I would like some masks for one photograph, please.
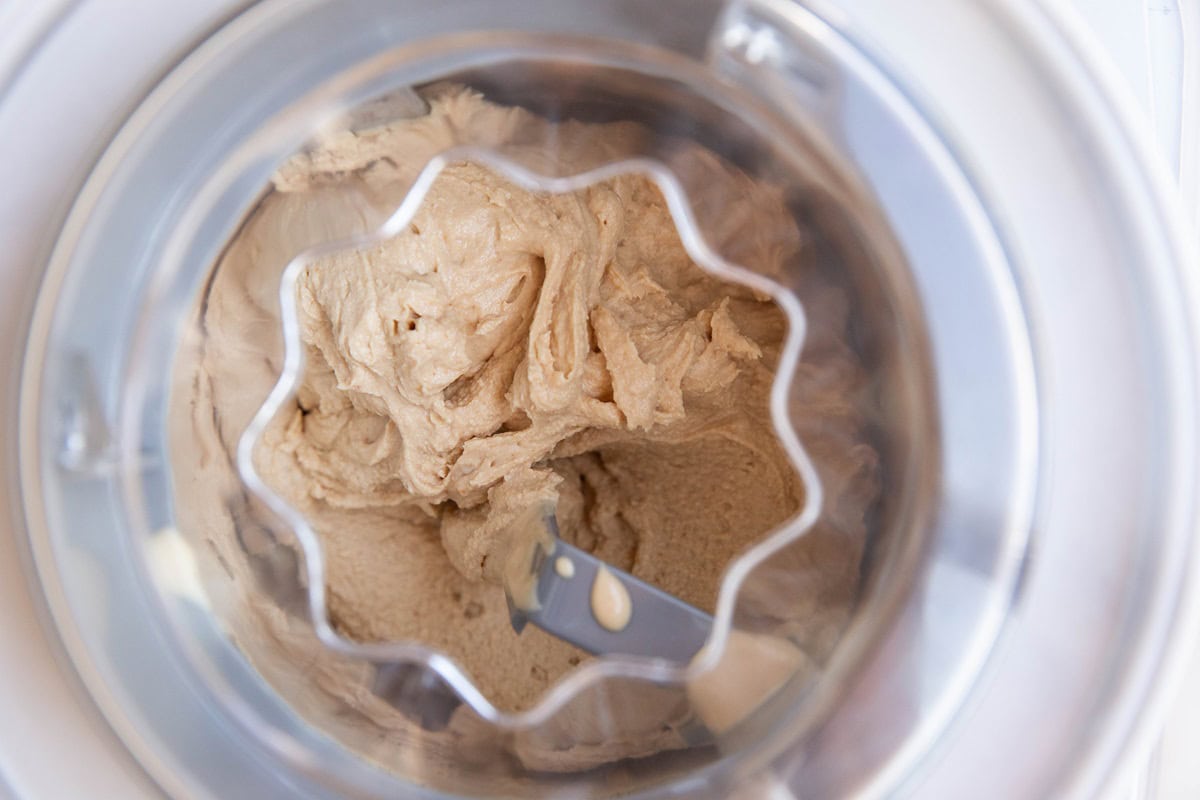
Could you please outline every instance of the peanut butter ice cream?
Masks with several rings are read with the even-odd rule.
[[[733,558],[798,512],[806,491],[772,428],[767,402],[787,322],[771,299],[707,273],[689,259],[659,189],[644,175],[619,176],[571,194],[532,194],[479,165],[458,162],[439,175],[408,229],[376,246],[329,255],[307,266],[296,289],[307,361],[301,388],[259,443],[255,461],[265,480],[310,520],[325,550],[330,615],[342,634],[363,641],[414,640],[436,647],[459,663],[494,704],[507,710],[526,709],[587,655],[531,626],[518,636],[511,628],[500,578],[514,519],[536,502],[553,502],[564,539],[702,608],[712,611],[723,571]],[[328,137],[281,168],[270,191],[221,258],[197,315],[201,338],[186,389],[186,430],[176,449],[179,524],[209,538],[228,563],[239,535],[226,498],[239,490],[228,455],[280,370],[276,295],[283,266],[337,210],[334,188],[352,180],[361,196],[395,203],[430,157],[458,143],[487,144],[534,165],[546,161],[544,142],[555,141],[554,165],[564,175],[637,149],[637,125],[552,123],[520,110],[493,105],[471,91],[452,89],[434,97],[428,116]],[[873,454],[863,444],[851,398],[862,378],[840,337],[845,308],[835,293],[814,289],[812,353],[797,383],[797,412],[825,432],[812,446],[831,465],[830,518],[791,555],[804,570],[806,598],[791,598],[795,638],[819,659],[836,638],[856,592],[865,510],[874,489]],[[778,190],[745,176],[696,145],[686,145],[673,167],[708,169],[714,193],[732,203],[708,237],[724,253],[732,241],[751,268],[776,277],[801,254],[803,240]],[[647,753],[663,744],[647,733]]]

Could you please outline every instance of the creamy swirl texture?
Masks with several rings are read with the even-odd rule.
[[[306,366],[299,392],[262,438],[254,456],[263,478],[309,519],[323,544],[330,614],[340,632],[362,641],[417,640],[450,654],[501,709],[525,709],[586,655],[537,629],[512,632],[500,583],[514,520],[536,503],[555,503],[563,538],[697,606],[712,610],[723,570],[735,556],[798,512],[806,491],[773,429],[767,403],[788,322],[771,299],[706,273],[687,255],[657,185],[642,175],[619,176],[567,195],[530,193],[476,163],[453,163],[437,178],[408,229],[374,247],[331,254],[308,265],[296,288]],[[281,368],[276,295],[281,270],[299,248],[356,208],[343,202],[345,184],[374,204],[395,204],[430,157],[461,142],[492,146],[535,167],[567,175],[637,150],[645,131],[634,124],[554,123],[453,88],[433,98],[428,116],[328,137],[281,168],[270,191],[221,257],[198,311],[195,361],[182,368],[175,424],[176,492],[181,527],[211,541],[234,588],[248,584],[247,572],[233,563],[248,545],[243,509],[230,512],[228,498],[241,492],[228,455]],[[811,446],[828,475],[829,518],[786,555],[797,577],[779,614],[815,659],[827,652],[850,611],[857,585],[866,509],[875,491],[874,454],[864,443],[855,398],[864,378],[844,342],[845,303],[838,293],[810,280],[811,333],[793,399],[793,416],[811,427]],[[802,261],[804,241],[778,189],[748,177],[697,145],[681,143],[669,165],[683,175],[705,174],[706,235],[713,247],[774,278]],[[263,597],[245,598],[266,634],[238,631],[249,652],[261,651],[260,634],[309,659],[321,697],[336,696],[379,721],[391,713],[362,689],[362,672],[324,653]],[[521,757],[542,769],[571,768],[679,745],[673,711],[659,709],[640,727],[614,732],[579,720],[570,755],[527,748]]]

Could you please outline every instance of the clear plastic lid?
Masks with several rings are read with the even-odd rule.
[[[882,497],[879,461],[902,456],[905,445],[877,441],[880,430],[904,428],[917,447],[922,348],[873,274],[895,256],[871,203],[816,137],[729,109],[729,100],[639,71],[612,44],[600,52],[629,66],[578,69],[528,44],[521,57],[376,96],[322,121],[320,133],[281,165],[191,299],[167,401],[173,518],[158,528],[191,548],[211,611],[251,663],[307,722],[366,759],[417,783],[455,792],[652,785],[754,751],[773,729],[794,723],[881,564],[895,565],[900,549],[868,524],[919,508],[916,486]],[[535,629],[512,630],[501,578],[519,532],[506,529],[523,504],[550,493],[564,539],[716,616],[709,644],[693,663],[584,653]],[[905,481],[925,480],[937,458],[928,449]]]

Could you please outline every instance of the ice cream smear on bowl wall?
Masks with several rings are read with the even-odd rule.
[[[725,733],[746,719],[774,696],[795,675],[811,666],[810,661],[801,650],[792,643],[780,637],[732,629],[714,665],[697,673],[687,682],[687,694],[693,708],[708,728],[716,734]],[[693,664],[706,664],[708,652],[708,645],[693,658]]]
[[[527,522],[552,507],[564,540],[712,614],[724,569],[737,555],[798,513],[806,492],[772,425],[768,399],[788,321],[771,298],[705,272],[688,257],[658,186],[641,174],[620,175],[566,195],[528,192],[481,165],[450,164],[433,183],[407,230],[376,245],[326,255],[308,264],[295,287],[306,365],[299,390],[259,440],[254,461],[263,480],[309,520],[324,550],[329,617],[340,634],[359,641],[418,641],[448,654],[500,710],[530,709],[549,686],[590,656],[534,627],[512,631],[503,586],[519,601],[537,602],[514,578],[538,539]],[[225,251],[198,305],[199,353],[174,425],[179,525],[207,538],[225,563],[238,559],[246,544],[226,501],[235,483],[227,457],[281,368],[276,301],[281,271],[309,229],[340,213],[336,188],[349,182],[359,194],[395,204],[430,158],[458,144],[484,145],[563,175],[636,153],[646,129],[632,123],[551,122],[526,111],[490,103],[473,91],[452,87],[432,96],[427,116],[326,137],[279,169],[272,186]],[[816,456],[835,478],[827,490],[833,513],[785,554],[803,572],[801,597],[783,597],[773,609],[808,656],[825,657],[853,606],[875,464],[852,399],[864,376],[843,339],[845,301],[813,276],[807,358],[796,378],[792,417],[814,422]],[[699,145],[681,142],[667,165],[676,170],[704,169],[714,198],[731,198],[707,238],[718,251],[734,250],[755,270],[775,279],[802,256],[804,241],[779,189],[745,175]],[[740,716],[713,700],[744,680],[729,664],[760,659],[784,672],[790,657],[775,646],[752,648],[735,632],[726,658],[688,691],[717,728]],[[601,612],[615,627],[637,611],[600,586]],[[353,703],[362,690],[338,678],[320,689]],[[265,637],[284,622],[264,612]],[[247,608],[264,608],[270,601],[248,594]],[[569,560],[554,567],[565,578],[573,572]]]

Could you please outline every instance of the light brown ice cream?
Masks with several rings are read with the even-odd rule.
[[[257,454],[265,480],[312,517],[330,555],[331,612],[342,632],[364,640],[419,639],[446,649],[503,708],[525,708],[581,654],[544,636],[519,637],[510,630],[499,584],[515,517],[540,500],[558,501],[563,537],[698,605],[712,609],[721,573],[731,557],[798,510],[804,490],[771,429],[766,398],[786,319],[772,301],[710,276],[689,260],[658,188],[642,175],[626,175],[569,195],[535,194],[515,187],[479,165],[453,164],[437,179],[408,230],[376,247],[332,255],[305,269],[296,290],[308,363],[294,410],[266,436]],[[393,127],[385,149],[397,161],[433,129],[490,107],[460,98],[434,107],[431,117]],[[346,162],[358,139],[342,137],[327,145],[340,169],[361,169],[377,150]],[[795,227],[780,228],[798,245]],[[225,263],[242,253],[236,242]]]
[[[536,502],[555,502],[563,538],[702,608],[712,610],[723,570],[732,559],[797,512],[805,490],[772,429],[767,401],[787,321],[770,299],[705,273],[688,258],[658,188],[641,175],[619,177],[567,196],[530,194],[476,164],[460,163],[441,174],[408,230],[376,247],[325,257],[307,268],[296,289],[308,364],[296,401],[272,424],[255,454],[264,479],[309,518],[325,549],[330,614],[338,630],[357,640],[420,640],[452,656],[501,709],[525,709],[586,655],[533,627],[514,634],[500,585],[513,520]],[[541,142],[554,140],[560,171],[579,170],[636,147],[637,125],[552,124],[525,112],[489,104],[473,93],[453,90],[434,100],[429,116],[358,133],[333,135],[280,170],[275,185],[223,255],[200,308],[197,368],[187,381],[187,434],[176,449],[179,525],[210,539],[226,563],[231,559],[227,496],[240,491],[227,457],[279,369],[275,294],[282,265],[335,214],[336,186],[350,176],[364,194],[394,202],[432,155],[459,142],[491,144],[536,164]],[[826,303],[812,314],[815,360],[798,380],[800,412],[825,433],[813,446],[831,465],[832,519],[789,555],[806,573],[792,631],[819,659],[831,645],[853,602],[862,543],[862,515],[873,490],[873,455],[861,442],[851,396],[862,380],[839,337],[845,303],[826,290],[807,299]],[[689,144],[678,156],[717,175],[715,190],[736,199],[719,230],[706,231],[718,248],[736,238],[757,270],[778,275],[803,243],[778,191],[721,164],[710,152]],[[655,722],[623,744],[599,730],[597,749],[628,754],[658,750],[676,735]],[[351,672],[322,679],[326,692],[356,695]],[[600,756],[575,752],[570,763],[590,764]]]

